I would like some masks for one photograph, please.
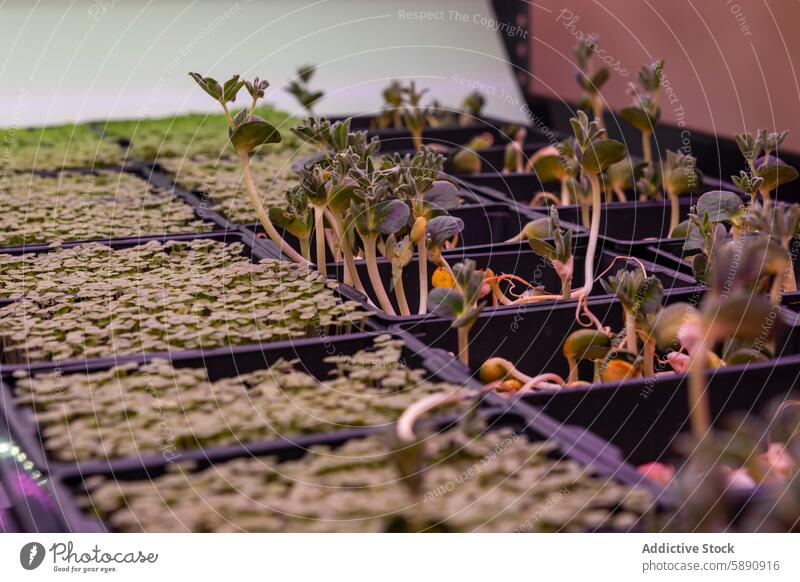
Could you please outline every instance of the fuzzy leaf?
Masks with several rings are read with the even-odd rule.
[[[457,318],[462,311],[464,306],[464,298],[460,291],[452,288],[433,288],[428,295],[428,307],[430,312],[438,316],[453,319]]]
[[[799,175],[797,170],[792,166],[786,164],[781,160],[773,155],[766,158],[762,158],[756,163],[757,171],[757,175],[763,179],[763,187],[771,191],[783,184],[796,180]]]
[[[581,163],[582,168],[587,172],[596,174],[601,172],[611,165],[620,161],[626,157],[627,153],[625,146],[620,141],[609,139],[603,139],[592,142],[583,153]]]
[[[432,246],[442,246],[446,240],[448,240],[463,230],[464,224],[462,219],[448,215],[442,215],[430,219],[427,224],[427,231],[429,234]]]
[[[619,115],[641,132],[645,133],[654,131],[654,121],[644,110],[639,107],[633,106],[629,106],[619,109]]]
[[[560,157],[556,155],[546,155],[537,159],[533,165],[533,169],[540,181],[544,183],[548,182],[559,181],[567,174]]]
[[[733,216],[742,210],[744,206],[742,199],[736,194],[732,192],[719,190],[704,193],[698,200],[696,207],[698,216],[703,216],[708,212],[709,219],[712,223],[729,222]]]
[[[435,180],[430,189],[423,194],[423,200],[427,206],[436,210],[450,210],[456,208],[460,203],[459,190],[453,183],[445,180]]]
[[[229,130],[229,136],[234,148],[238,151],[244,151],[249,152],[258,147],[265,144],[281,142],[281,136],[278,130],[268,122],[257,116],[256,115],[247,116],[247,120],[239,124],[235,130]]]
[[[223,88],[216,80],[210,77],[204,77],[197,73],[190,72],[189,74],[197,83],[200,87],[216,100],[221,100],[223,93]]]
[[[381,234],[388,235],[396,232],[406,226],[410,216],[410,210],[406,204],[402,201],[397,199],[391,199],[378,202],[375,207],[376,231]]]
[[[556,248],[552,245],[538,238],[530,237],[528,240],[530,246],[534,253],[552,262],[558,258],[558,254]]]

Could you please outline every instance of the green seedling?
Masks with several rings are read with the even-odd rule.
[[[504,160],[503,173],[519,173],[523,172],[525,168],[524,151],[525,140],[527,135],[527,129],[524,127],[512,128],[511,139],[505,148],[504,155]]]
[[[662,59],[647,66],[643,66],[638,73],[639,88],[632,82],[629,87],[629,93],[633,99],[633,105],[620,109],[619,115],[642,133],[642,147],[644,160],[647,165],[652,165],[654,161],[651,142],[653,133],[660,117],[659,94],[663,72],[664,59]]]
[[[287,86],[286,90],[296,98],[300,104],[306,111],[308,115],[314,116],[313,107],[324,95],[323,91],[313,91],[309,86],[310,81],[316,71],[316,65],[305,65],[298,68],[296,76]]]
[[[606,203],[612,202],[615,197],[618,202],[627,202],[626,190],[631,190],[642,177],[646,164],[643,162],[635,163],[631,159],[627,158],[621,161],[611,165],[604,171],[602,183],[606,195],[605,199]]]
[[[473,91],[465,97],[461,105],[461,112],[459,120],[461,125],[466,126],[474,123],[476,119],[480,118],[486,102],[485,96],[478,91]]]
[[[788,135],[788,131],[769,133],[763,129],[759,129],[755,136],[746,132],[736,136],[737,144],[747,164],[751,178],[761,178],[758,188],[764,206],[768,207],[772,201],[771,192],[781,185],[791,182],[797,179],[799,175],[797,169],[781,160],[776,154]]]
[[[670,234],[677,228],[680,222],[680,202],[679,197],[684,194],[698,191],[702,184],[702,173],[696,168],[697,160],[693,156],[667,150],[666,159],[663,164],[662,177],[664,191],[670,202]]]
[[[604,128],[604,122],[603,117],[605,108],[601,90],[610,77],[609,69],[604,65],[599,65],[594,57],[599,39],[596,34],[577,44],[574,50],[574,54],[579,71],[576,76],[577,81],[583,92],[583,96],[579,103],[582,108],[591,111],[600,128]]]
[[[270,221],[299,239],[302,256],[310,262],[310,238],[314,228],[314,213],[309,211],[309,202],[306,190],[303,186],[297,186],[285,192],[286,200],[286,208],[270,207],[269,212]]]
[[[535,233],[536,228],[529,228],[528,242],[531,248],[535,253],[548,261],[561,279],[561,297],[568,300],[571,296],[571,286],[573,277],[574,263],[571,228],[562,231],[557,208],[550,207],[549,224]],[[545,238],[552,238],[552,243],[546,241]]]
[[[491,133],[485,133],[473,138],[465,145],[457,149],[451,158],[451,163],[456,173],[463,173],[470,174],[479,173],[482,168],[482,157],[479,151],[492,146],[494,139]]]
[[[261,223],[267,234],[283,253],[293,260],[302,264],[309,263],[282,238],[270,220],[258,194],[250,169],[250,157],[252,152],[262,146],[281,142],[281,135],[275,127],[254,113],[259,100],[264,97],[269,82],[256,78],[252,81],[242,81],[237,74],[221,85],[214,79],[195,73],[189,73],[202,89],[221,105],[229,124],[228,136],[241,162],[244,183],[252,204]],[[229,111],[228,103],[233,102],[242,88],[246,88],[252,99],[251,105],[234,115]]]
[[[605,131],[598,125],[597,121],[590,121],[583,111],[578,111],[578,117],[570,119],[577,145],[576,153],[581,172],[590,184],[591,192],[591,215],[590,230],[585,261],[585,271],[584,286],[580,294],[587,297],[591,291],[594,280],[594,258],[596,251],[600,225],[600,216],[602,204],[602,190],[600,182],[601,174],[610,166],[623,160],[626,156],[626,150],[624,145],[618,141],[604,138]]]
[[[457,330],[458,336],[458,358],[465,366],[469,367],[469,333],[482,309],[478,302],[485,275],[476,269],[474,261],[468,259],[463,263],[459,263],[453,266],[452,271],[454,280],[456,284],[456,288],[437,288],[432,290],[428,299],[430,311],[440,316],[446,317],[452,320],[451,326]]]

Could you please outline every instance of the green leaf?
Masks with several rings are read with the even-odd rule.
[[[695,255],[692,259],[692,268],[693,274],[698,283],[705,284],[708,278],[708,274],[709,262],[707,257],[703,253]]]
[[[714,329],[719,337],[726,338],[736,337],[747,341],[753,341],[766,335],[763,341],[768,341],[776,326],[771,324],[774,317],[773,308],[779,308],[772,305],[766,296],[752,293],[746,290],[741,290],[722,299],[716,298],[713,307],[709,310],[710,324]]]
[[[435,180],[430,189],[423,194],[423,200],[428,207],[435,210],[444,211],[456,208],[460,203],[459,190],[453,183],[445,180]]]
[[[355,184],[342,184],[344,185],[335,186],[330,189],[328,201],[328,205],[333,212],[337,214],[344,212],[350,207],[352,199],[357,196]]]
[[[530,246],[534,253],[552,262],[558,258],[558,254],[556,248],[552,245],[538,238],[530,237],[528,240]]]
[[[223,93],[223,89],[217,81],[210,77],[204,77],[197,73],[190,72],[189,74],[197,83],[200,87],[216,100],[221,100]]]
[[[430,312],[438,316],[452,319],[456,319],[463,310],[464,306],[464,298],[460,291],[450,288],[433,288],[428,295],[428,308]]]
[[[451,163],[456,172],[461,173],[466,173],[471,174],[480,172],[482,167],[482,161],[480,155],[472,149],[466,148],[461,148],[451,157]]]
[[[376,231],[381,234],[388,235],[398,231],[407,225],[410,215],[410,209],[403,201],[394,199],[378,202],[375,207]]]
[[[688,322],[697,315],[697,311],[691,304],[683,302],[678,302],[666,306],[655,315],[650,327],[653,331],[653,335],[658,349],[663,352],[677,349],[679,345],[678,333],[683,325]]]
[[[249,152],[262,145],[273,143],[279,143],[281,140],[280,132],[273,126],[258,116],[250,115],[245,122],[238,125],[235,130],[229,130],[230,139],[234,147],[238,151],[244,151]]]
[[[654,128],[655,122],[646,112],[639,107],[633,106],[628,106],[620,109],[619,111],[619,115],[638,130],[644,133],[653,132]]]
[[[679,223],[668,235],[672,238],[682,238],[686,240],[684,244],[684,250],[698,250],[702,248],[702,246],[695,249],[687,248],[686,245],[689,241],[689,233],[693,225],[692,224],[691,220],[687,219]],[[699,233],[699,230],[695,228],[695,232]],[[702,244],[702,237],[701,242]]]
[[[773,155],[766,158],[762,158],[756,163],[757,169],[757,175],[763,179],[762,187],[772,191],[780,185],[791,182],[797,179],[799,175],[797,170],[792,166],[786,164],[781,160]]]
[[[594,87],[598,90],[602,88],[602,87],[610,77],[610,73],[608,67],[603,67],[598,70],[595,73],[591,78],[591,82]]]
[[[611,340],[607,335],[597,330],[581,329],[570,334],[563,343],[562,350],[565,357],[576,361],[585,360],[596,360],[604,358],[611,348]]]
[[[463,220],[459,218],[448,215],[442,215],[430,219],[427,224],[427,231],[430,237],[430,245],[440,247],[448,240],[463,230],[464,226]]]
[[[239,80],[239,75],[235,75],[224,84],[222,94],[222,99],[226,102],[235,101],[239,91],[245,85],[245,81]]]
[[[546,155],[537,159],[533,165],[533,169],[539,179],[543,183],[562,180],[568,173],[564,167],[560,156],[554,155]]]
[[[309,235],[313,227],[313,222],[311,213],[307,213],[305,219],[283,209],[276,207],[271,207],[268,212],[270,220],[273,224],[285,230],[298,238],[304,238]]]
[[[639,312],[646,314],[656,312],[661,306],[664,295],[663,287],[661,281],[654,274],[644,279],[637,293],[636,300],[639,307]]]
[[[582,168],[588,173],[597,174],[601,172],[611,165],[620,161],[626,157],[627,153],[625,146],[620,141],[609,139],[603,139],[592,142],[583,152],[581,163]]]
[[[745,207],[741,198],[736,194],[732,192],[720,190],[705,192],[698,200],[696,207],[698,216],[702,216],[708,212],[709,220],[714,223],[728,222]]]

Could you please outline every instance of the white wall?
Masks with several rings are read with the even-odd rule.
[[[186,71],[197,71],[220,78],[235,72],[269,79],[274,102],[285,108],[296,108],[291,97],[280,90],[300,63],[311,62],[320,64],[314,84],[329,94],[318,110],[327,114],[374,110],[381,104],[380,90],[392,77],[415,77],[445,104],[457,105],[468,90],[453,80],[455,75],[484,82],[490,91],[488,113],[523,121],[520,97],[499,38],[486,20],[493,16],[487,0],[425,2],[414,0],[399,3],[362,0],[276,1],[240,0],[97,0],[53,1],[5,0],[0,9],[0,125],[54,124],[67,121],[152,116],[214,108],[212,102],[190,81]],[[424,22],[413,19],[410,12],[438,10]]]

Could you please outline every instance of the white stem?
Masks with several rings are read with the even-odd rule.
[[[382,309],[389,315],[396,315],[395,311],[387,294],[384,287],[377,267],[376,246],[376,235],[369,235],[363,237],[365,258],[370,281],[376,296]]]
[[[340,261],[342,256],[341,241],[342,237],[338,222],[329,207],[324,207],[324,215],[331,226],[333,239],[328,238],[328,242],[330,246],[334,261]]]
[[[423,315],[427,313],[428,291],[428,279],[427,256],[427,243],[424,237],[418,245],[418,261],[419,283],[419,305],[418,314]]]
[[[323,277],[327,277],[326,246],[326,242],[324,224],[324,208],[319,206],[314,206],[315,228],[316,252],[316,256],[317,268],[319,272]]]
[[[258,195],[250,170],[250,160],[247,151],[240,150],[238,153],[242,166],[243,172],[243,180],[251,202],[262,226],[272,241],[279,246],[282,253],[286,255],[292,260],[301,264],[308,265],[311,263],[303,257],[288,244],[281,236],[271,222]]]
[[[638,354],[638,345],[637,340],[635,316],[626,310],[625,313],[625,325],[627,334],[626,337],[626,347],[628,351],[635,356]]]
[[[708,331],[690,356],[689,367],[688,402],[692,432],[696,438],[701,440],[711,427],[711,415],[710,406],[706,383],[706,369],[709,348],[713,343],[710,330]]]
[[[408,443],[415,441],[414,426],[417,419],[424,414],[429,411],[444,405],[458,402],[473,395],[471,392],[459,391],[433,394],[416,401],[405,410],[400,417],[397,424],[397,433],[401,441]]]
[[[585,256],[584,273],[584,284],[579,295],[587,296],[591,293],[594,281],[594,259],[596,252],[599,233],[602,201],[599,180],[597,174],[587,174],[592,190],[592,209],[590,231],[589,239]]]

